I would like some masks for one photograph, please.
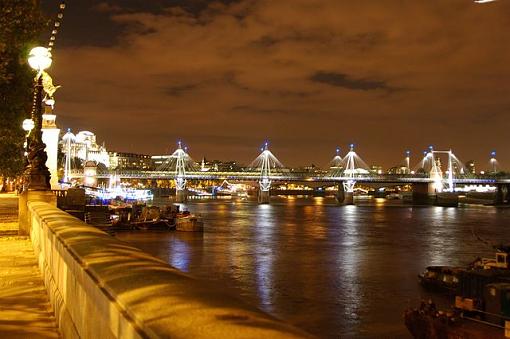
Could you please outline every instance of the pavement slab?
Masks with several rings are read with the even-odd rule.
[[[36,260],[30,239],[26,237],[12,235],[13,231],[17,232],[17,196],[0,193],[0,338],[21,338],[25,339],[38,338],[60,338],[56,323]]]

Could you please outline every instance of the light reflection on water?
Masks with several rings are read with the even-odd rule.
[[[500,242],[510,242],[507,226],[510,220],[510,209],[476,206],[464,208],[422,207],[401,206],[399,202],[376,199],[362,202],[356,206],[336,206],[333,199],[325,198],[294,198],[274,199],[271,205],[259,205],[253,202],[227,200],[189,203],[187,208],[204,216],[205,234],[171,232],[165,233],[140,232],[122,233],[117,236],[163,259],[176,267],[200,278],[210,280],[231,288],[248,301],[271,313],[321,337],[341,338],[376,338],[380,337],[409,338],[402,321],[402,313],[405,307],[417,305],[423,292],[417,284],[416,275],[429,265],[436,264],[463,265],[477,256],[493,256],[492,251],[481,245],[472,235],[472,230],[484,238]]]
[[[273,256],[271,243],[273,238],[273,230],[276,224],[272,214],[274,213],[271,205],[259,205],[256,210],[255,227],[255,240],[257,245],[257,249],[255,252],[255,270],[257,282],[257,288],[259,299],[263,309],[268,312],[273,312],[271,294],[274,289],[272,285],[273,278],[272,274]]]

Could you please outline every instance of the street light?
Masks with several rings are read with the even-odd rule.
[[[27,135],[34,127],[34,121],[31,119],[25,119],[22,124],[22,126],[23,130],[27,132]]]
[[[36,47],[31,50],[29,54],[28,61],[29,65],[35,70],[41,72],[50,67],[52,62],[52,57],[51,53],[47,48],[43,47]]]
[[[490,161],[490,162],[492,169],[492,173],[497,173],[497,164],[496,155],[496,151],[492,151],[490,155],[491,156]]]
[[[28,163],[24,171],[25,181],[25,189],[38,191],[50,189],[50,173],[46,165],[47,155],[45,151],[46,146],[42,140],[42,125],[43,103],[43,81],[44,71],[52,64],[51,53],[47,48],[41,47],[35,47],[30,51],[28,59],[29,64],[37,73],[35,80],[34,103],[33,109],[31,113],[31,119],[26,119],[23,124],[23,129],[30,132],[28,140]]]

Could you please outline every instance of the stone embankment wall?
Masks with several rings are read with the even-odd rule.
[[[194,279],[150,255],[108,235],[97,229],[88,225],[47,203],[41,202],[28,202],[31,237],[39,264],[61,330],[65,338],[238,338],[303,338],[309,335],[246,304],[224,291],[213,289],[203,282]]]

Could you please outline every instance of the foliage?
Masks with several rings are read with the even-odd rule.
[[[0,176],[6,176],[11,177],[20,174],[23,166],[23,152],[24,132],[21,128],[22,121],[29,116],[32,100],[34,74],[27,62],[28,50],[36,45],[37,38],[44,25],[39,6],[39,1],[33,0],[0,0]]]

